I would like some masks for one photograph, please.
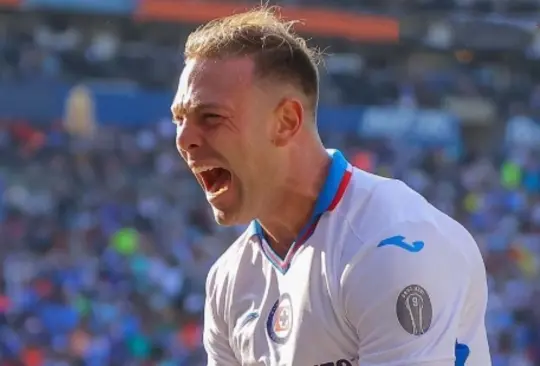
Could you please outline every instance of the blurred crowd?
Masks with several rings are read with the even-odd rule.
[[[518,54],[509,56],[503,52],[485,54],[462,50],[423,58],[419,50],[408,47],[384,47],[353,45],[340,40],[317,40],[316,44],[328,53],[322,66],[321,104],[390,105],[395,104],[410,107],[441,108],[448,104],[447,97],[477,99],[481,97],[489,100],[498,110],[491,118],[504,119],[517,113],[540,117],[540,74],[537,61]],[[32,14],[16,17],[10,14],[0,14],[0,81],[57,80],[72,82],[103,80],[154,89],[174,89],[176,84],[175,76],[183,63],[180,40],[184,40],[192,27],[173,27],[168,25],[137,23],[51,14]]]
[[[406,1],[384,0],[335,0],[331,2],[327,0],[276,0],[271,3],[282,5],[328,7],[340,9],[373,9],[379,11],[395,11],[404,12],[427,11],[466,11],[503,14],[507,13],[537,11],[540,7],[540,1],[536,0],[410,0]],[[257,0],[252,0],[234,1],[231,2],[240,3],[251,3],[259,5],[261,2]],[[207,0],[197,0],[200,1],[209,1]]]
[[[1,273],[0,364],[14,366],[22,353],[24,365],[127,365],[131,364],[194,365],[200,348],[200,319],[203,302],[203,287],[205,276],[212,262],[237,233],[215,227],[196,185],[178,158],[174,146],[174,126],[169,122],[145,130],[128,132],[101,128],[91,142],[73,139],[56,127],[38,130],[19,122],[2,128],[0,188],[3,202],[0,212],[0,250],[4,260]]]
[[[4,118],[0,109],[0,341],[0,366],[120,365],[193,366],[205,365],[201,344],[201,323],[205,276],[211,264],[244,228],[216,227],[200,189],[180,159],[174,147],[174,127],[168,119],[149,121],[146,127],[124,129],[120,127],[99,126],[90,137],[70,135],[59,120],[44,124]],[[504,148],[501,143],[484,150],[465,146],[458,155],[445,149],[416,147],[397,141],[365,139],[355,135],[329,132],[323,136],[328,146],[341,149],[356,166],[385,176],[402,179],[445,212],[460,220],[475,236],[485,259],[489,278],[490,298],[487,324],[495,366],[540,366],[540,151],[523,147]],[[488,101],[495,111],[487,114],[502,131],[507,118],[514,116],[540,117],[540,73],[537,66],[519,57],[508,59],[505,54],[479,60],[470,52],[436,54],[436,61],[425,65],[415,49],[365,47],[334,42],[323,68],[322,103],[334,105],[392,105],[407,108],[445,108],[452,99]],[[15,83],[26,80],[78,82],[96,79],[148,88],[172,89],[182,60],[179,42],[190,29],[145,25],[61,16],[0,14],[0,83]],[[504,1],[436,1],[447,4],[512,4]],[[286,1],[301,4],[309,0]],[[417,1],[426,6],[435,2]]]

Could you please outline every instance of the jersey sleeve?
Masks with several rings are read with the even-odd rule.
[[[468,365],[491,366],[484,321],[487,298],[487,288],[483,263],[473,239],[463,227],[456,231],[454,226],[451,230],[442,229],[432,222],[407,222],[397,225],[366,242],[365,250],[358,252],[348,263],[341,278],[342,300],[346,319],[358,341],[359,365],[366,366],[457,366]],[[468,240],[478,253],[478,258],[474,260],[467,259],[462,250],[463,245],[454,245],[453,240]]]
[[[214,266],[209,273],[206,282],[206,294],[204,316],[203,342],[205,350],[207,354],[207,366],[241,366],[237,360],[230,345],[228,334],[229,334],[228,327],[224,319],[223,313],[224,305],[224,291],[223,287],[218,287],[219,285],[216,280],[217,274],[217,270]]]

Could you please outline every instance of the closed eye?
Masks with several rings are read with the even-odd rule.
[[[202,119],[202,122],[206,124],[210,124],[211,125],[219,123],[224,117],[218,114],[210,113],[205,113],[201,115]]]
[[[205,113],[204,115],[203,113],[203,118],[206,119],[221,118],[223,117],[217,114],[209,113]]]

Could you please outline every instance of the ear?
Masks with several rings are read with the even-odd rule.
[[[299,99],[291,98],[284,98],[278,105],[275,112],[276,122],[273,139],[274,144],[279,147],[287,145],[292,138],[298,133],[304,122],[304,108],[302,103]]]

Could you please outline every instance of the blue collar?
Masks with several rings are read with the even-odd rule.
[[[341,197],[336,197],[346,172],[349,164],[348,162],[340,151],[332,149],[327,149],[327,151],[332,160],[326,180],[320,192],[316,202],[314,210],[308,223],[309,226],[312,223],[321,215],[333,208],[334,200]],[[249,238],[254,235],[262,236],[263,232],[261,226],[257,220],[255,220],[250,223],[248,229]],[[302,230],[303,233],[306,230]]]

